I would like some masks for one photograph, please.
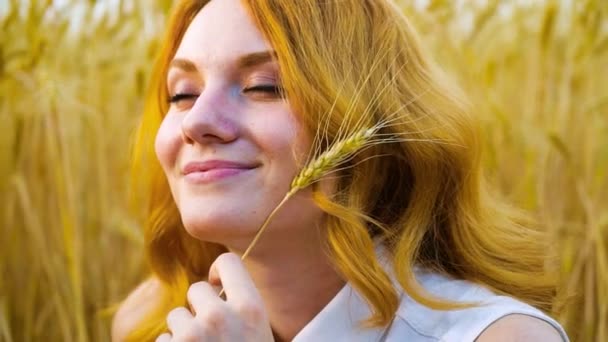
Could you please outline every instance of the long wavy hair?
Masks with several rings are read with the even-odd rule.
[[[375,145],[361,153],[340,172],[335,196],[326,196],[316,189],[313,196],[319,207],[327,213],[327,245],[332,261],[345,279],[363,295],[373,310],[366,324],[381,327],[390,321],[399,303],[396,288],[374,253],[374,244],[381,240],[392,259],[394,277],[411,298],[431,308],[445,310],[462,307],[462,303],[450,302],[428,294],[415,279],[414,267],[423,267],[454,278],[468,280],[487,287],[496,292],[518,298],[545,311],[550,309],[555,290],[554,281],[545,270],[546,250],[542,231],[525,215],[493,196],[484,180],[481,168],[481,144],[478,124],[457,88],[450,85],[424,53],[410,24],[398,8],[387,0],[296,1],[290,0],[244,0],[244,4],[260,30],[275,50],[286,95],[295,113],[300,113],[307,129],[314,136],[323,126],[324,136],[312,153],[318,153],[340,135],[344,125],[353,120],[371,124],[391,119],[387,133],[404,134],[411,140]],[[155,135],[168,108],[168,95],[165,82],[169,64],[189,24],[208,0],[179,1],[173,9],[154,69],[142,119],[134,146],[134,181],[136,200],[146,202],[143,210],[146,254],[153,275],[162,285],[158,305],[129,336],[134,340],[150,340],[166,329],[165,316],[173,307],[186,305],[186,292],[189,284],[206,278],[210,263],[226,249],[219,245],[197,240],[186,233],[163,172],[154,154]]]

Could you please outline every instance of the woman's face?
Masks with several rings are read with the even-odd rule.
[[[158,132],[155,146],[157,155],[167,177],[184,225],[190,234],[202,240],[240,246],[246,245],[265,218],[289,190],[290,183],[310,148],[310,135],[304,132],[288,101],[281,97],[278,65],[272,59],[272,47],[267,43],[239,0],[215,0],[207,4],[197,15],[187,30],[171,64],[168,74],[167,86],[172,102]],[[299,223],[311,224],[321,217],[309,196],[301,195],[292,199],[273,222],[274,226],[289,226],[292,234]],[[298,221],[292,221],[297,214]]]

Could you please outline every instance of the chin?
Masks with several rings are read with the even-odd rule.
[[[182,210],[181,215],[182,223],[187,233],[198,240],[228,245],[232,242],[244,239],[250,240],[255,235],[256,227],[248,222],[237,214],[224,211],[220,209],[203,211],[199,208],[186,209]]]

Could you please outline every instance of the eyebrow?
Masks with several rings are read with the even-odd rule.
[[[169,67],[169,69],[173,68],[177,68],[183,70],[183,71],[188,73],[192,73],[197,71],[197,68],[194,63],[186,59],[182,59],[178,58],[179,59],[174,59],[170,62]]]
[[[271,61],[276,58],[276,53],[273,51],[265,51],[261,52],[258,52],[245,55],[239,58],[237,64],[239,68],[247,68],[266,63]]]
[[[247,54],[239,57],[236,64],[239,69],[243,69],[266,63],[276,58],[276,53],[273,51],[263,51]],[[197,72],[198,70],[195,64],[191,61],[186,59],[176,58],[171,61],[168,68],[177,68],[189,73]]]

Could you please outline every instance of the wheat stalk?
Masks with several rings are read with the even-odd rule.
[[[374,137],[381,125],[370,128],[363,128],[356,131],[351,135],[334,143],[328,150],[306,164],[306,165],[294,178],[291,184],[290,189],[284,197],[266,218],[256,233],[254,238],[241,257],[242,261],[248,256],[275,215],[290,198],[300,190],[305,188],[317,181],[335,169],[335,168],[351,158],[365,147],[370,145],[374,141]],[[223,288],[219,294],[220,298],[224,293]]]

